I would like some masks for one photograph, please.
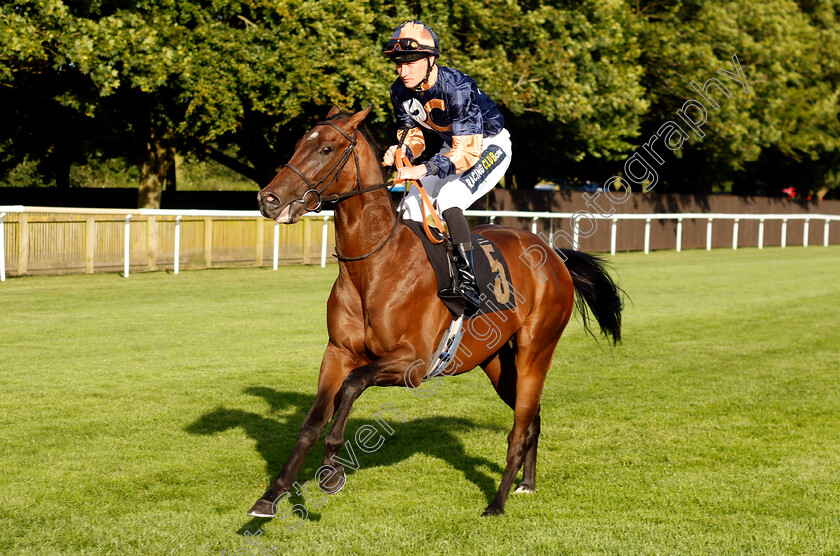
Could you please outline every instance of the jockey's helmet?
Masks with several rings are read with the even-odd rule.
[[[393,61],[399,63],[409,62],[429,56],[440,57],[440,49],[437,36],[428,26],[417,20],[402,23],[394,32],[386,44],[384,55]]]

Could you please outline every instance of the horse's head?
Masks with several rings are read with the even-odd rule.
[[[297,142],[292,158],[258,195],[260,211],[265,217],[274,219],[281,223],[290,224],[297,222],[304,213],[320,208],[321,196],[349,191],[356,184],[358,160],[357,142],[362,135],[356,131],[370,111],[370,107],[350,116],[341,116],[339,108],[334,106],[329,112],[325,121],[318,124]]]

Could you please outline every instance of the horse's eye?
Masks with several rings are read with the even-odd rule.
[[[332,148],[331,146],[326,146],[321,149],[320,154],[325,155],[327,155],[331,153],[333,149]]]

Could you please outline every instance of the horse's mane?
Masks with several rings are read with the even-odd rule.
[[[377,161],[381,161],[384,153],[384,151],[374,137],[363,121],[358,127],[361,133],[373,151]],[[327,120],[340,120],[347,119],[354,114],[342,110]],[[388,169],[379,166],[383,181],[386,181],[388,177],[386,170]]]

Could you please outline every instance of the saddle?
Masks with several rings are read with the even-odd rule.
[[[456,319],[463,315],[469,317],[501,311],[515,309],[515,297],[512,293],[510,275],[507,263],[496,245],[486,237],[471,233],[471,241],[473,246],[476,276],[479,288],[481,304],[477,311],[465,314],[464,301],[460,298],[438,296]],[[411,220],[404,221],[421,240],[430,263],[436,274],[439,293],[450,285],[452,277],[457,271],[454,260],[452,245],[445,236],[443,242],[435,244],[427,236],[421,223]]]

